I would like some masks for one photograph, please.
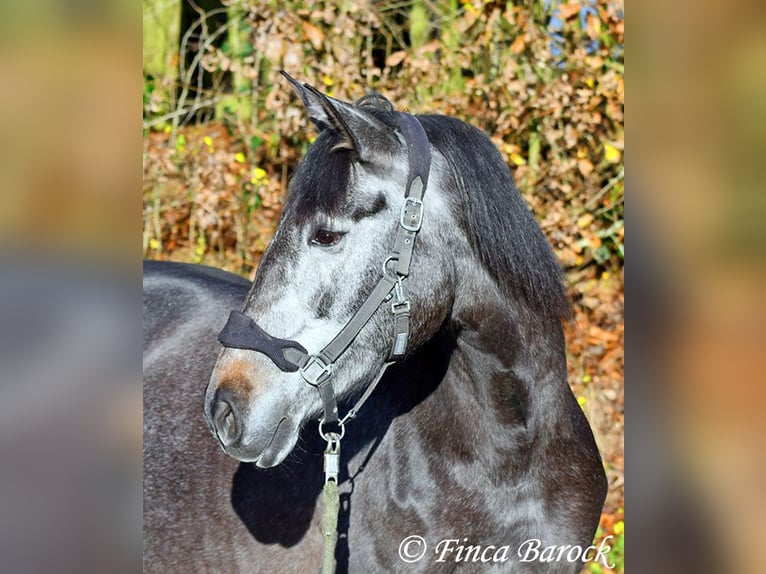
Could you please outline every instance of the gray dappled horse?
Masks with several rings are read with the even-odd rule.
[[[491,141],[483,133],[452,117],[416,116],[427,137],[428,169],[416,245],[403,277],[409,303],[405,354],[391,366],[344,434],[339,483],[341,505],[336,556],[338,572],[414,572],[487,571],[491,566],[463,547],[510,547],[490,571],[573,573],[583,568],[581,561],[520,561],[517,549],[532,538],[544,547],[589,546],[595,531],[606,492],[605,476],[591,430],[568,385],[562,321],[571,313],[555,258]],[[146,262],[144,269],[145,471],[145,572],[317,572],[324,543],[320,529],[323,442],[317,431],[317,419],[328,414],[324,399],[291,362],[278,364],[274,350],[221,347],[215,339],[231,309],[240,308],[260,342],[284,339],[305,351],[301,361],[320,352],[346,325],[380,282],[397,264],[390,247],[399,241],[413,164],[412,117],[393,111],[389,102],[377,94],[348,105],[290,80],[320,133],[291,180],[281,223],[262,260],[253,285],[230,274],[197,266]],[[397,329],[390,298],[379,306],[334,361],[331,384],[343,413],[366,389],[392,356],[392,335]],[[404,548],[403,539],[420,535],[427,551],[420,560],[407,562],[418,549],[419,540]]]

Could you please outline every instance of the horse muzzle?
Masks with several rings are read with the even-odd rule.
[[[258,466],[266,468],[280,463],[289,453],[297,441],[299,422],[294,413],[285,411],[284,405],[288,404],[284,397],[258,392],[252,381],[258,380],[257,373],[247,361],[234,357],[221,358],[211,380],[205,397],[204,417],[211,431],[226,454],[243,462],[255,462]]]

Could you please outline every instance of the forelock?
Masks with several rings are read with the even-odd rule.
[[[351,175],[352,152],[345,149],[332,149],[341,139],[335,131],[325,130],[320,133],[296,169],[289,185],[285,211],[295,215],[298,224],[309,220],[318,212],[323,213],[332,218],[340,215],[348,201],[349,186]]]

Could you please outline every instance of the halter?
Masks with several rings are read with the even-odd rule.
[[[421,228],[423,216],[423,195],[427,185],[431,160],[429,141],[421,124],[414,116],[399,112],[399,125],[403,132],[408,146],[409,172],[405,200],[401,210],[396,237],[391,251],[382,264],[382,275],[364,302],[347,323],[321,351],[311,356],[298,341],[278,338],[268,333],[242,312],[232,311],[226,324],[217,339],[225,347],[257,351],[269,357],[278,368],[285,372],[299,371],[305,382],[317,389],[323,404],[324,414],[320,421],[320,434],[326,438],[321,425],[331,423],[343,424],[356,416],[357,410],[368,397],[388,366],[400,359],[405,353],[409,336],[410,302],[406,284],[417,234]],[[360,400],[341,421],[336,397],[332,384],[332,373],[336,362],[347,349],[382,303],[392,299],[391,310],[394,317],[394,336],[388,360]]]
[[[268,333],[242,312],[233,311],[217,339],[225,347],[257,351],[267,356],[283,372],[299,371],[304,381],[317,389],[322,402],[324,413],[319,422],[319,433],[327,443],[324,455],[325,482],[323,492],[324,511],[321,525],[325,541],[322,573],[328,574],[334,570],[334,553],[337,540],[337,519],[339,511],[338,475],[340,468],[340,442],[345,433],[345,423],[355,418],[358,411],[374,390],[389,366],[404,356],[409,338],[411,305],[406,285],[411,263],[416,237],[421,228],[423,216],[423,196],[427,185],[431,162],[430,145],[423,127],[415,117],[405,113],[398,113],[399,124],[408,146],[409,173],[404,202],[400,214],[396,237],[392,249],[382,263],[382,275],[366,299],[346,324],[322,350],[312,356],[298,341],[278,338]],[[336,361],[348,348],[380,306],[386,301],[392,301],[390,307],[394,320],[394,336],[388,358],[362,396],[341,420],[339,416],[336,394],[332,385],[332,375]],[[339,432],[325,432],[324,424],[338,423]]]

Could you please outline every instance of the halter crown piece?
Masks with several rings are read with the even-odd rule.
[[[372,393],[388,367],[404,356],[409,338],[411,306],[406,283],[410,268],[416,237],[421,228],[423,217],[423,196],[427,186],[431,161],[430,145],[423,127],[414,116],[397,111],[398,123],[407,143],[409,166],[408,181],[394,245],[382,264],[382,275],[366,299],[342,329],[321,351],[312,355],[297,341],[277,338],[268,333],[242,312],[232,311],[226,324],[217,339],[224,347],[251,350],[265,354],[283,372],[299,371],[305,382],[317,389],[322,401],[324,413],[319,422],[319,433],[327,443],[324,458],[325,485],[323,492],[324,512],[322,520],[322,528],[325,539],[323,573],[328,574],[334,571],[334,552],[337,539],[337,518],[339,510],[338,476],[340,465],[340,441],[345,433],[345,423],[355,418],[359,409]],[[336,396],[332,384],[332,374],[335,363],[351,344],[378,308],[389,299],[394,320],[394,336],[388,358],[362,396],[345,416],[340,420]],[[340,432],[324,432],[323,425],[336,422]]]

